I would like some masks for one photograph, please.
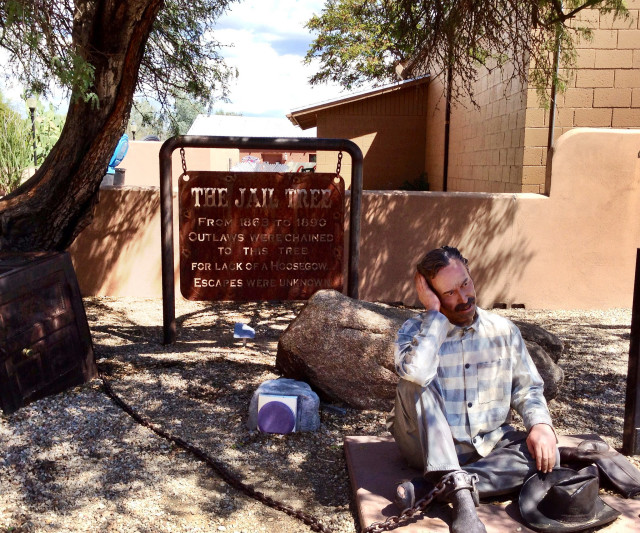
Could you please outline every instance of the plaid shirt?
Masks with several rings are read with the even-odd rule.
[[[451,429],[457,452],[461,459],[476,452],[482,456],[487,456],[509,428],[503,426],[510,422],[510,408],[514,408],[522,417],[527,431],[535,424],[544,423],[553,427],[543,392],[543,382],[526,348],[518,328],[507,319],[478,308],[476,318],[470,327],[453,326],[442,313],[435,311],[428,311],[406,321],[399,331],[395,345],[395,367],[400,377],[423,386],[433,383],[444,400],[445,415]]]

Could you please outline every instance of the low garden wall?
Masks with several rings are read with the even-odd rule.
[[[363,194],[360,259],[360,299],[417,304],[412,284],[412,273],[415,264],[428,249],[445,244],[457,245],[469,259],[481,306],[490,307],[497,303],[549,309],[599,309],[632,306],[636,251],[640,244],[640,130],[574,129],[557,140],[553,162],[550,195],[521,194],[367,191]],[[70,249],[83,294],[92,295],[160,297],[161,291],[159,191],[156,187],[125,187],[103,187],[93,223],[83,232]],[[177,204],[174,210],[176,293],[178,277]]]

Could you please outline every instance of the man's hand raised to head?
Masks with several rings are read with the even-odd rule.
[[[440,311],[440,301],[438,297],[429,286],[423,275],[418,272],[416,272],[414,276],[414,281],[419,299],[426,310],[431,310]]]

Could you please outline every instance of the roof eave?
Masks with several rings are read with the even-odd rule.
[[[429,82],[430,74],[425,75],[411,80],[407,80],[375,89],[370,91],[328,101],[305,108],[294,110],[287,114],[287,118],[295,125],[299,126],[303,130],[317,126],[317,117],[319,112],[335,107],[385,94],[425,83]]]
[[[292,124],[299,127],[303,130],[306,130],[310,128],[316,127],[317,123],[317,113],[313,113],[297,114],[291,113],[286,115]]]

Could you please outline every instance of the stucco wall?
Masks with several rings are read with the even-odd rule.
[[[447,243],[457,245],[470,260],[481,306],[490,307],[495,303],[522,304],[529,308],[592,308],[631,307],[636,250],[640,245],[640,165],[638,157],[640,130],[574,129],[557,141],[550,195],[497,193],[368,191],[363,196],[360,272],[360,298],[371,301],[403,301],[408,304],[417,304],[411,281],[413,267],[427,249]],[[105,188],[92,225],[82,233],[70,249],[83,294],[161,296],[159,197],[157,189]]]
[[[640,245],[640,222],[637,217],[640,194],[639,159],[640,131],[575,129],[558,139],[550,197],[532,194],[448,193],[394,193],[384,197],[374,192],[365,196],[364,211],[367,215],[362,237],[361,290],[363,299],[401,300],[407,303],[416,303],[410,280],[412,268],[426,250],[446,243],[458,245],[471,262],[482,305],[491,307],[494,303],[523,304],[530,308],[602,308],[631,307],[636,250]],[[381,240],[388,244],[376,253],[371,253]],[[385,239],[382,233],[396,237]]]
[[[82,232],[69,249],[83,295],[128,296],[143,296],[156,297],[161,295],[160,232],[160,200],[159,187],[102,187],[93,222]],[[174,224],[177,238],[178,218],[174,215]],[[177,239],[174,244],[177,250]]]

